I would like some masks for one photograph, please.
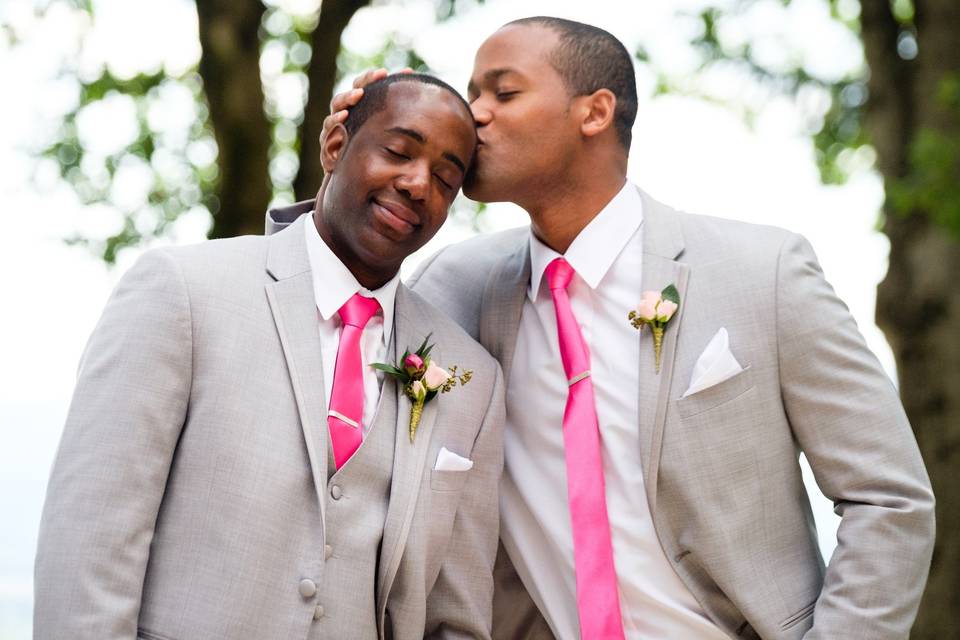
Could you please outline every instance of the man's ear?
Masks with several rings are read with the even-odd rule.
[[[328,133],[321,149],[321,164],[325,173],[331,173],[336,166],[346,147],[349,137],[347,130],[343,124],[336,124]]]
[[[591,94],[579,97],[582,116],[580,128],[583,135],[589,137],[595,136],[613,127],[616,104],[616,96],[609,89],[599,89]]]

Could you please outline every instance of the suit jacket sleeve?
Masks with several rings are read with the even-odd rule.
[[[495,379],[487,411],[471,454],[474,465],[455,517],[453,534],[438,577],[426,603],[425,638],[474,638],[489,639],[491,633],[494,565],[497,553],[499,530],[499,480],[503,464],[503,426],[505,417],[503,381],[499,365],[494,363]]]
[[[144,255],[120,281],[88,343],[80,367],[76,387],[52,473],[42,517],[35,569],[35,605],[34,622],[35,638],[134,638],[136,632],[145,572],[157,516],[178,438],[186,415],[191,379],[192,346],[190,306],[184,280],[172,257],[157,250]]]
[[[777,332],[782,398],[793,431],[809,462],[820,489],[833,501],[841,521],[838,532],[838,545],[827,568],[824,586],[815,607],[813,628],[805,636],[808,640],[838,638],[888,639],[907,638],[918,607],[928,571],[934,537],[933,494],[916,442],[896,391],[863,340],[850,313],[825,280],[810,245],[798,236],[792,236],[781,248],[777,278]]]

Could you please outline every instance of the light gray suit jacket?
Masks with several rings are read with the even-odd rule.
[[[647,496],[660,544],[675,570],[712,620],[733,638],[886,640],[907,637],[926,581],[934,533],[934,498],[916,443],[894,387],[864,342],[851,315],[826,281],[807,241],[784,230],[676,212],[642,193],[644,222],[642,291],[676,284],[682,304],[665,332],[662,370],[655,374],[650,331],[638,335],[641,345],[638,430]],[[442,250],[407,283],[447,312],[498,359],[508,380],[529,274],[528,228],[472,239]],[[494,614],[495,638],[546,637],[551,636],[501,551]],[[698,357],[720,327],[728,328],[732,351],[745,370],[731,379],[682,399]],[[819,552],[815,528],[797,459],[803,451],[823,493],[833,500],[841,520],[836,551],[826,568]]]
[[[149,252],[121,279],[86,349],[43,512],[35,575],[35,636],[39,638],[308,638],[317,602],[301,593],[300,581],[323,575],[328,446],[316,305],[303,228],[305,218],[271,238],[246,237]],[[408,440],[409,402],[390,376],[385,381],[375,427],[396,430],[393,478],[377,568],[376,613],[380,638],[488,637],[498,528],[497,485],[502,466],[503,390],[499,365],[454,323],[402,284],[397,291],[392,358],[417,345],[431,332],[436,361],[473,368],[471,384],[427,404],[414,443]],[[468,472],[433,470],[441,446],[474,461]],[[349,584],[323,595],[327,609],[354,595]]]

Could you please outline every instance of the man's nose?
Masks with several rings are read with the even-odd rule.
[[[398,190],[404,192],[413,200],[422,200],[426,199],[429,189],[430,179],[430,167],[425,163],[417,163],[411,166],[398,177],[396,184]]]
[[[470,105],[474,120],[477,127],[481,127],[487,125],[492,119],[492,111],[487,107],[486,102],[478,98],[471,103]]]

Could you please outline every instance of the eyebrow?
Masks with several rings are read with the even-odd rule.
[[[394,127],[387,129],[387,133],[393,133],[403,135],[412,139],[422,144],[426,142],[425,136],[418,131],[402,127]],[[462,173],[466,174],[466,167],[464,162],[453,153],[444,151],[442,154],[443,157],[458,167]]]
[[[395,133],[409,137],[422,144],[426,141],[425,137],[418,131],[402,127],[393,127],[386,130],[389,133]]]
[[[500,68],[492,69],[484,73],[483,79],[486,81],[494,81],[506,74],[518,72],[514,69],[506,67],[504,68]],[[468,84],[468,93],[476,90],[477,86],[475,82],[471,79]]]

